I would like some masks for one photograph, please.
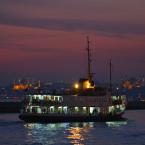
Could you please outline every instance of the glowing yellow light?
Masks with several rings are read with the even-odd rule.
[[[89,81],[85,81],[84,84],[84,88],[85,88],[89,89],[91,86],[90,82]]]
[[[88,80],[86,83],[86,88],[90,88],[90,82]]]
[[[77,83],[74,85],[75,89],[78,89],[79,88],[79,84]]]
[[[88,80],[84,82],[84,88],[86,89],[90,89],[95,87],[93,86],[92,86],[90,82],[88,81],[90,80]]]

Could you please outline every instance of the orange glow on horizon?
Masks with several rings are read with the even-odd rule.
[[[31,85],[25,84],[17,84],[13,86],[13,90],[23,90],[27,89],[31,87]]]

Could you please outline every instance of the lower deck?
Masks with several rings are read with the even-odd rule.
[[[118,104],[120,105],[109,106],[105,106],[101,107],[97,106],[82,106],[84,107],[80,106],[40,106],[36,105],[38,106],[32,106],[34,105],[27,106],[23,109],[23,113],[27,113],[44,114],[53,114],[51,115],[55,114],[68,115],[97,115],[102,114],[106,115],[107,114],[112,114],[112,115],[122,112],[126,111],[125,110],[125,105],[123,104]]]
[[[27,122],[40,122],[45,123],[45,122],[49,123],[66,122],[99,122],[114,121],[118,121],[125,120],[125,118],[122,118],[123,113],[118,114],[114,115],[109,114],[107,115],[78,115],[78,114],[76,115],[72,114],[74,115],[66,114],[68,115],[56,114],[44,114],[28,113],[23,113],[19,115],[19,118],[24,121]]]

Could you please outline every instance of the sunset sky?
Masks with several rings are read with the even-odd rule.
[[[118,81],[126,76],[131,77],[139,77],[145,75],[145,0],[0,0],[0,84],[7,83],[20,78],[32,78],[37,80],[48,81],[46,80],[55,81],[60,80],[71,81],[75,80],[86,75],[87,64],[86,61],[86,36],[90,36],[91,44],[94,76],[97,81],[108,82],[108,74],[109,72],[108,61],[111,57],[113,64],[113,80]]]

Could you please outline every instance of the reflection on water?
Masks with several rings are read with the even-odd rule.
[[[85,140],[85,134],[87,134],[87,133],[92,126],[93,128],[93,123],[73,123],[75,124],[71,124],[70,129],[69,127],[66,131],[67,136],[65,137],[71,141],[69,142],[75,145],[84,145],[83,141]],[[71,127],[72,126],[74,127]]]
[[[28,123],[24,124],[24,126],[27,131],[27,135],[29,139],[28,143],[29,142],[33,142],[32,141],[35,143],[43,143],[45,145],[54,144],[59,141],[59,139],[63,138],[64,131],[63,131],[67,126],[69,124],[65,123],[47,124],[31,123]]]
[[[82,129],[78,127],[72,127],[69,129],[68,130],[70,133],[71,134],[65,137],[72,140],[70,140],[70,143],[73,143],[74,145],[78,144],[76,145],[84,145],[80,143],[80,142],[84,140],[82,133],[81,135]]]
[[[112,122],[106,122],[106,125],[109,127],[114,127],[112,128],[116,127],[119,127],[125,125],[127,125],[128,122],[126,121],[116,121]]]
[[[58,142],[58,138],[62,138],[62,137],[68,141],[66,141],[64,139],[64,143],[69,141],[68,140],[69,140],[70,144],[79,145],[85,145],[81,142],[85,140],[84,139],[85,135],[92,126],[93,128],[93,123],[65,123],[47,124],[41,124],[31,123],[28,123],[24,124],[24,126],[27,130],[27,135],[30,141],[34,140],[33,141],[38,143],[42,142],[46,144],[52,144],[56,143],[56,138]],[[47,139],[49,138],[51,138],[51,140]],[[44,137],[45,135],[45,139]],[[48,138],[47,137],[48,135]]]
[[[46,124],[32,123],[25,123],[24,126],[26,128],[29,130],[31,130],[33,132],[34,131],[41,130],[48,131],[46,130],[50,131],[59,130],[57,129],[66,128],[67,127],[69,123],[56,123],[52,124],[54,123]]]
[[[65,144],[69,142],[70,144],[77,145],[85,145],[86,140],[88,139],[88,135],[93,129],[105,126],[108,127],[119,127],[125,125],[127,125],[127,121],[123,121],[119,122],[115,122],[97,123],[93,122],[75,123],[63,123],[47,124],[29,123],[24,124],[24,126],[27,131],[28,142],[35,142],[40,143],[42,142],[47,145],[47,144],[59,144],[60,142],[58,143],[58,140],[62,140],[62,139],[63,137],[63,141],[61,143],[61,144]]]

